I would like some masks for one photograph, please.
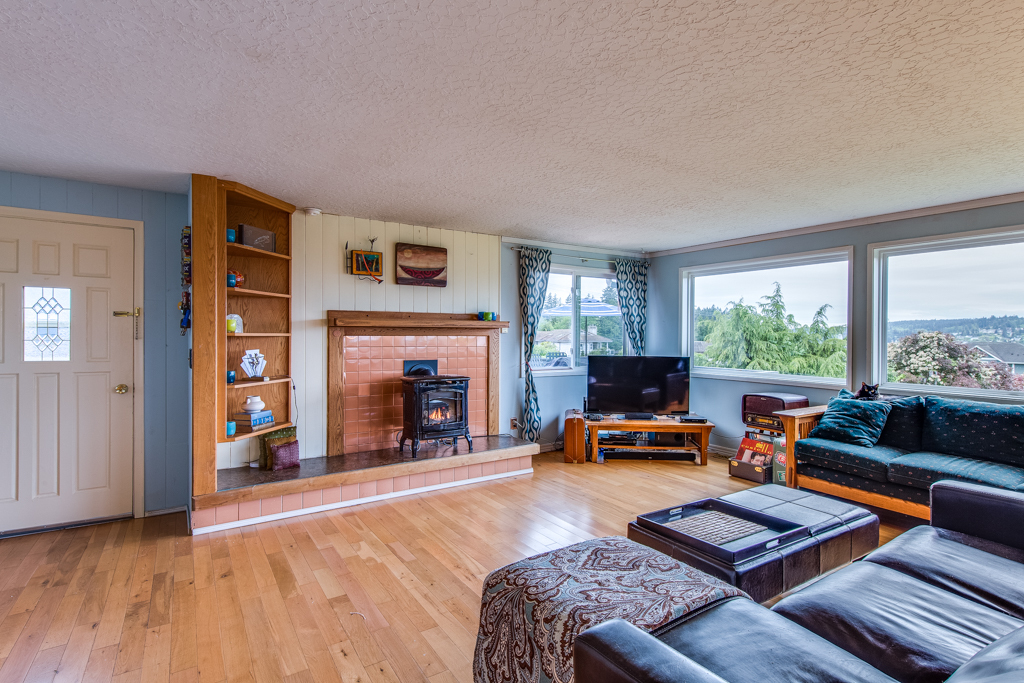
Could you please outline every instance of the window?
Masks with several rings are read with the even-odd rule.
[[[1018,229],[1006,232],[955,236],[935,240],[872,245],[875,337],[872,348],[874,379],[890,390],[963,395],[1024,397],[1024,303],[1024,279],[1021,275],[1021,265],[1024,261],[1024,234]]]
[[[617,285],[614,274],[601,271],[553,269],[549,276],[547,299],[532,354],[531,367],[534,371],[562,371],[585,366],[589,355],[624,355],[624,331],[621,313],[619,309]]]
[[[71,290],[66,288],[23,287],[24,340],[24,361],[70,361],[70,334]]]
[[[681,269],[684,354],[689,347],[695,376],[731,378],[787,384],[821,384],[827,386],[846,386],[849,370],[848,347],[848,318],[850,249],[837,251]]]

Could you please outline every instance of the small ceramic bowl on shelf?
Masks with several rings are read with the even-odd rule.
[[[265,409],[265,403],[262,401],[260,396],[253,396],[251,395],[246,397],[246,400],[242,407],[242,411],[248,413],[257,413]]]

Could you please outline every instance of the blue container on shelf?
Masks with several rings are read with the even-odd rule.
[[[226,241],[229,243],[236,243],[236,233],[235,229],[226,229]]]

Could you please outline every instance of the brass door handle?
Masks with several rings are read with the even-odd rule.
[[[119,384],[114,388],[114,392],[118,394],[124,394],[128,392],[129,388],[127,384]]]

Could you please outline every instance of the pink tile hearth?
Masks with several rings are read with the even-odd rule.
[[[458,374],[470,377],[470,393],[468,402],[470,433],[474,436],[487,434],[487,337],[483,336],[346,336],[343,341],[344,371],[344,453],[395,447],[402,428],[402,388],[403,360],[438,360],[438,374]]]

